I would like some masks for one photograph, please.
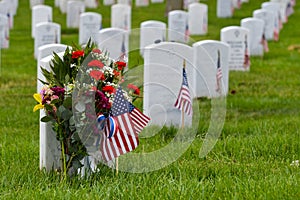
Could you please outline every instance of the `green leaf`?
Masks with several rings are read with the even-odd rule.
[[[48,122],[52,120],[53,118],[49,116],[45,116],[41,118],[41,122]]]

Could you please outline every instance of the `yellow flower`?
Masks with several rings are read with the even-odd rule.
[[[44,105],[42,103],[42,98],[40,94],[36,93],[33,95],[34,99],[40,104],[35,105],[33,109],[33,112],[37,111],[37,110],[45,108],[44,107]]]

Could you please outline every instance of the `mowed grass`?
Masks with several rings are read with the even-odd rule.
[[[300,31],[298,27],[300,15],[300,5],[296,5],[295,12],[281,31],[279,42],[269,42],[270,52],[261,57],[251,57],[251,72],[230,72],[230,79],[225,122],[220,138],[212,151],[204,158],[199,158],[199,151],[210,122],[211,103],[209,99],[198,99],[200,115],[200,119],[197,134],[192,144],[180,158],[171,164],[157,171],[145,173],[128,173],[120,171],[117,176],[115,171],[102,165],[99,172],[86,179],[76,177],[65,182],[61,181],[59,175],[39,170],[39,146],[38,113],[33,113],[32,109],[35,102],[31,96],[36,90],[36,62],[33,57],[33,40],[31,36],[31,12],[29,8],[29,1],[19,1],[18,13],[15,19],[14,27],[10,34],[10,48],[1,50],[0,100],[0,199],[147,199],[300,199],[300,167],[290,166],[292,161],[300,159],[300,138],[299,134],[300,112],[300,95],[299,91],[300,81],[300,52],[296,50],[289,52],[288,47],[294,44],[300,44]],[[229,19],[216,19],[216,1],[204,1],[209,7],[209,33],[205,36],[191,36],[196,41],[207,39],[219,40],[221,28],[230,25],[239,25],[242,18],[251,16],[254,9],[258,9],[263,1],[253,0],[245,4]],[[143,20],[153,19],[167,21],[164,4],[155,4],[145,8],[133,8],[132,26],[137,29]],[[174,130],[171,128],[162,130],[153,138],[141,140],[141,144],[137,151],[143,151],[143,146],[153,149],[158,149],[168,144],[174,136]],[[54,7],[54,21],[62,24],[62,44],[78,43],[78,30],[66,28],[66,16],[60,13],[58,9]],[[110,27],[110,7],[101,6],[95,10],[103,15],[103,27]],[[132,66],[143,63],[138,53],[132,53],[130,58]],[[45,4],[53,6],[54,1],[46,0]],[[137,35],[133,40],[139,39]]]

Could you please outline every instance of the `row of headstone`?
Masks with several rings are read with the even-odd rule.
[[[223,42],[210,40],[207,40],[194,43],[192,47],[185,44],[174,42],[162,42],[158,44],[153,44],[144,48],[144,83],[143,88],[144,92],[143,103],[143,109],[146,114],[151,117],[151,125],[165,126],[178,125],[182,124],[181,111],[175,108],[174,106],[182,81],[182,71],[184,64],[185,66],[191,98],[205,97],[214,98],[212,97],[225,96],[228,92],[228,77],[229,73],[228,69],[229,55],[229,45]],[[184,126],[190,126],[192,121],[192,116],[186,114],[184,118]]]
[[[14,16],[16,15],[18,6],[18,0],[3,0],[1,1],[0,2],[0,49],[5,48],[9,48],[9,37],[10,29],[12,29],[14,25]]]
[[[193,3],[189,5],[188,9],[189,8],[188,12],[180,10],[174,10],[169,12],[168,15],[168,41],[171,41],[187,43],[189,39],[189,34],[196,35],[203,35],[207,33],[208,22],[208,18],[207,13],[208,13],[208,9],[206,4],[197,3]]]
[[[228,18],[233,16],[235,9],[240,9],[243,2],[248,2],[248,0],[218,0],[217,3],[217,17],[222,18]]]

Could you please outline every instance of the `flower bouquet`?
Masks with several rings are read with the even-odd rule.
[[[128,84],[124,87],[126,83],[124,76],[126,69],[126,62],[120,60],[116,61],[110,58],[108,53],[97,49],[94,44],[88,42],[85,48],[81,49],[75,46],[66,50],[61,59],[55,52],[50,66],[51,70],[41,69],[46,81],[41,81],[44,85],[39,94],[33,94],[38,104],[34,106],[34,111],[41,109],[45,110],[46,116],[41,119],[42,122],[48,122],[52,124],[52,127],[61,146],[61,171],[65,178],[69,174],[75,173],[83,167],[82,159],[92,156],[97,161],[93,164],[100,162],[110,162],[119,156],[135,149],[138,145],[138,133],[146,126],[150,119],[131,104],[140,94],[139,88],[133,84]]]

